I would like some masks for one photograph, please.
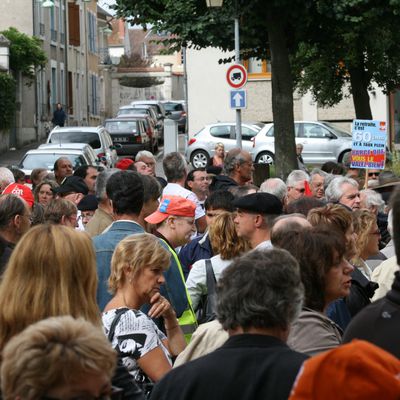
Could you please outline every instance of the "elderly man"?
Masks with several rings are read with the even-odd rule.
[[[307,356],[291,350],[285,343],[287,339],[291,323],[296,319],[301,307],[303,296],[303,287],[297,262],[287,251],[275,249],[267,251],[254,251],[235,260],[224,272],[218,283],[218,296],[217,309],[218,319],[224,330],[228,332],[229,338],[220,348],[198,359],[174,369],[163,378],[155,387],[152,394],[152,400],[202,400],[239,399],[243,400],[266,399],[282,400],[287,399],[296,376]]]
[[[287,204],[304,196],[305,194],[305,182],[309,182],[309,176],[304,171],[300,170],[293,170],[288,176],[286,181],[287,191]]]
[[[325,179],[327,175],[325,172],[317,168],[315,168],[311,171],[310,178],[310,188],[313,197],[318,199],[323,200],[325,195],[324,185],[325,183]]]
[[[263,192],[272,194],[276,196],[282,203],[283,204],[285,204],[287,193],[287,189],[286,185],[282,179],[278,178],[269,178],[262,183],[260,187],[260,191]]]
[[[205,231],[207,226],[205,217],[205,213],[195,193],[185,188],[185,184],[188,172],[187,168],[187,164],[183,156],[177,152],[173,152],[166,155],[163,160],[163,170],[168,182],[167,186],[163,190],[163,196],[170,195],[179,196],[192,201],[196,206],[196,212],[195,217],[197,230],[201,233]]]
[[[327,201],[333,203],[339,203],[348,207],[349,209],[354,210],[360,209],[360,195],[358,183],[354,179],[346,177],[337,177],[332,180],[328,186],[325,192],[326,198]]]
[[[229,151],[226,156],[224,162],[224,174],[215,176],[211,185],[210,186],[210,191],[221,190],[225,190],[235,186],[242,186],[251,181],[252,179],[252,174],[254,170],[253,164],[250,153],[244,150],[238,148],[234,148]]]
[[[0,274],[2,274],[13,249],[22,236],[31,226],[31,212],[27,203],[21,198],[12,194],[0,195]]]
[[[71,162],[68,158],[64,157],[60,157],[55,161],[54,166],[54,174],[56,181],[59,185],[61,185],[64,179],[69,176],[73,175],[73,167]]]
[[[253,249],[263,249],[271,247],[270,234],[271,229],[274,219],[282,213],[282,204],[277,197],[268,193],[259,193],[250,194],[237,199],[232,203],[237,209],[237,214],[234,220],[238,236],[247,239]]]
[[[0,167],[0,193],[2,193],[5,188],[10,184],[15,182],[15,179],[13,174],[10,169],[9,169],[5,167]]]
[[[149,175],[150,175],[156,178],[163,188],[167,185],[167,183],[165,179],[161,177],[157,177],[155,173],[156,164],[156,160],[153,154],[150,152],[146,150],[142,150],[137,153],[135,159],[136,163],[140,161],[145,163],[149,169]]]

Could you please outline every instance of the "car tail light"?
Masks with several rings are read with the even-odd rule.
[[[142,143],[142,138],[140,135],[136,137],[136,143]]]
[[[32,184],[32,182],[30,178],[30,175],[29,177],[27,176],[25,176],[25,183],[28,184]]]
[[[188,142],[188,146],[189,146],[197,141],[196,140],[195,138],[191,138]]]
[[[152,136],[152,132],[151,129],[148,129],[147,131],[147,135],[150,137],[148,138],[152,138],[153,134]]]
[[[98,156],[98,158],[104,157],[107,155],[104,153],[99,153]]]
[[[255,137],[254,137],[250,138],[250,139],[252,143],[252,146],[254,149],[255,145]]]
[[[186,112],[182,111],[184,112],[181,112],[181,117],[186,117]]]

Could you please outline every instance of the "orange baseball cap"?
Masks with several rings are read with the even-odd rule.
[[[165,220],[168,216],[172,216],[195,217],[196,204],[192,201],[179,196],[167,195],[162,198],[158,208],[154,213],[145,218],[145,221],[151,224],[158,224]]]
[[[354,340],[351,342],[311,358],[305,361],[296,379],[289,400],[334,400],[338,399],[345,400],[374,400],[378,399],[391,400],[400,400],[400,360],[391,354],[367,341]]]
[[[3,194],[13,194],[21,198],[26,201],[26,202],[30,208],[33,206],[34,202],[34,197],[32,193],[32,191],[28,186],[21,184],[15,183],[11,183],[4,189]]]

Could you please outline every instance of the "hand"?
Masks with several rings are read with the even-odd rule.
[[[149,317],[154,318],[162,317],[165,319],[173,318],[176,319],[175,311],[173,309],[171,305],[160,293],[156,293],[150,300],[150,304],[152,305],[148,313]]]

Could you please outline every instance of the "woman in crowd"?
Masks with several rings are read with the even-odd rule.
[[[305,289],[305,298],[303,308],[298,319],[291,325],[288,341],[289,346],[295,350],[310,355],[314,355],[335,347],[341,343],[342,330],[331,320],[324,313],[330,302],[346,296],[350,293],[352,265],[345,258],[346,249],[344,237],[339,233],[333,230],[326,230],[315,228],[298,231],[290,231],[283,235],[279,243],[273,244],[289,251],[299,263],[300,267],[301,278]]]
[[[375,214],[374,214],[368,210],[363,209],[354,211],[354,228],[357,235],[356,246],[356,256],[352,259],[353,263],[368,280],[370,280],[372,272],[366,262],[368,258],[379,253],[379,242],[381,235],[377,223]]]
[[[243,239],[238,237],[235,226],[233,213],[227,212],[223,212],[216,216],[209,229],[209,234],[212,250],[215,255],[210,260],[215,278],[217,282],[222,272],[232,261],[235,257],[239,256],[250,249],[248,242]],[[193,309],[197,310],[200,304],[202,297],[207,294],[206,265],[206,260],[199,260],[193,264],[187,279],[186,284],[189,294],[192,300]]]
[[[185,347],[186,343],[175,313],[169,302],[160,295],[160,287],[165,281],[163,273],[168,267],[170,262],[170,253],[163,247],[155,236],[148,234],[136,234],[126,238],[119,243],[112,257],[109,287],[114,296],[106,306],[102,318],[105,331],[114,348],[116,349],[133,378],[146,392],[153,382],[159,381],[172,367],[171,357],[178,355]],[[167,336],[160,331],[150,318],[163,317]],[[140,308],[146,304],[152,305],[147,315],[141,312]]]
[[[214,148],[215,150],[214,156],[210,158],[208,162],[207,163],[207,167],[213,166],[214,167],[218,167],[222,169],[224,165],[225,153],[224,144],[220,142],[216,144]]]
[[[34,194],[35,203],[38,203],[45,207],[46,206],[55,198],[55,192],[58,185],[55,181],[49,180],[45,180],[41,182],[35,187]]]
[[[0,284],[0,351],[2,351],[10,339],[30,325],[48,317],[68,315],[77,318],[82,318],[94,324],[101,330],[101,317],[96,301],[97,277],[95,256],[91,239],[84,233],[61,225],[43,224],[30,229],[14,249]],[[120,380],[124,377],[125,370],[120,366],[113,382],[118,386],[126,387],[126,395],[131,399],[142,399],[141,394],[132,383]]]
[[[69,316],[49,318],[35,323],[13,337],[7,344],[2,352],[1,379],[2,396],[6,400],[22,399],[27,400],[50,399],[85,399],[89,398],[102,399],[109,398],[113,393],[111,386],[111,380],[116,364],[116,355],[103,333],[98,327],[83,319],[75,319]]]

